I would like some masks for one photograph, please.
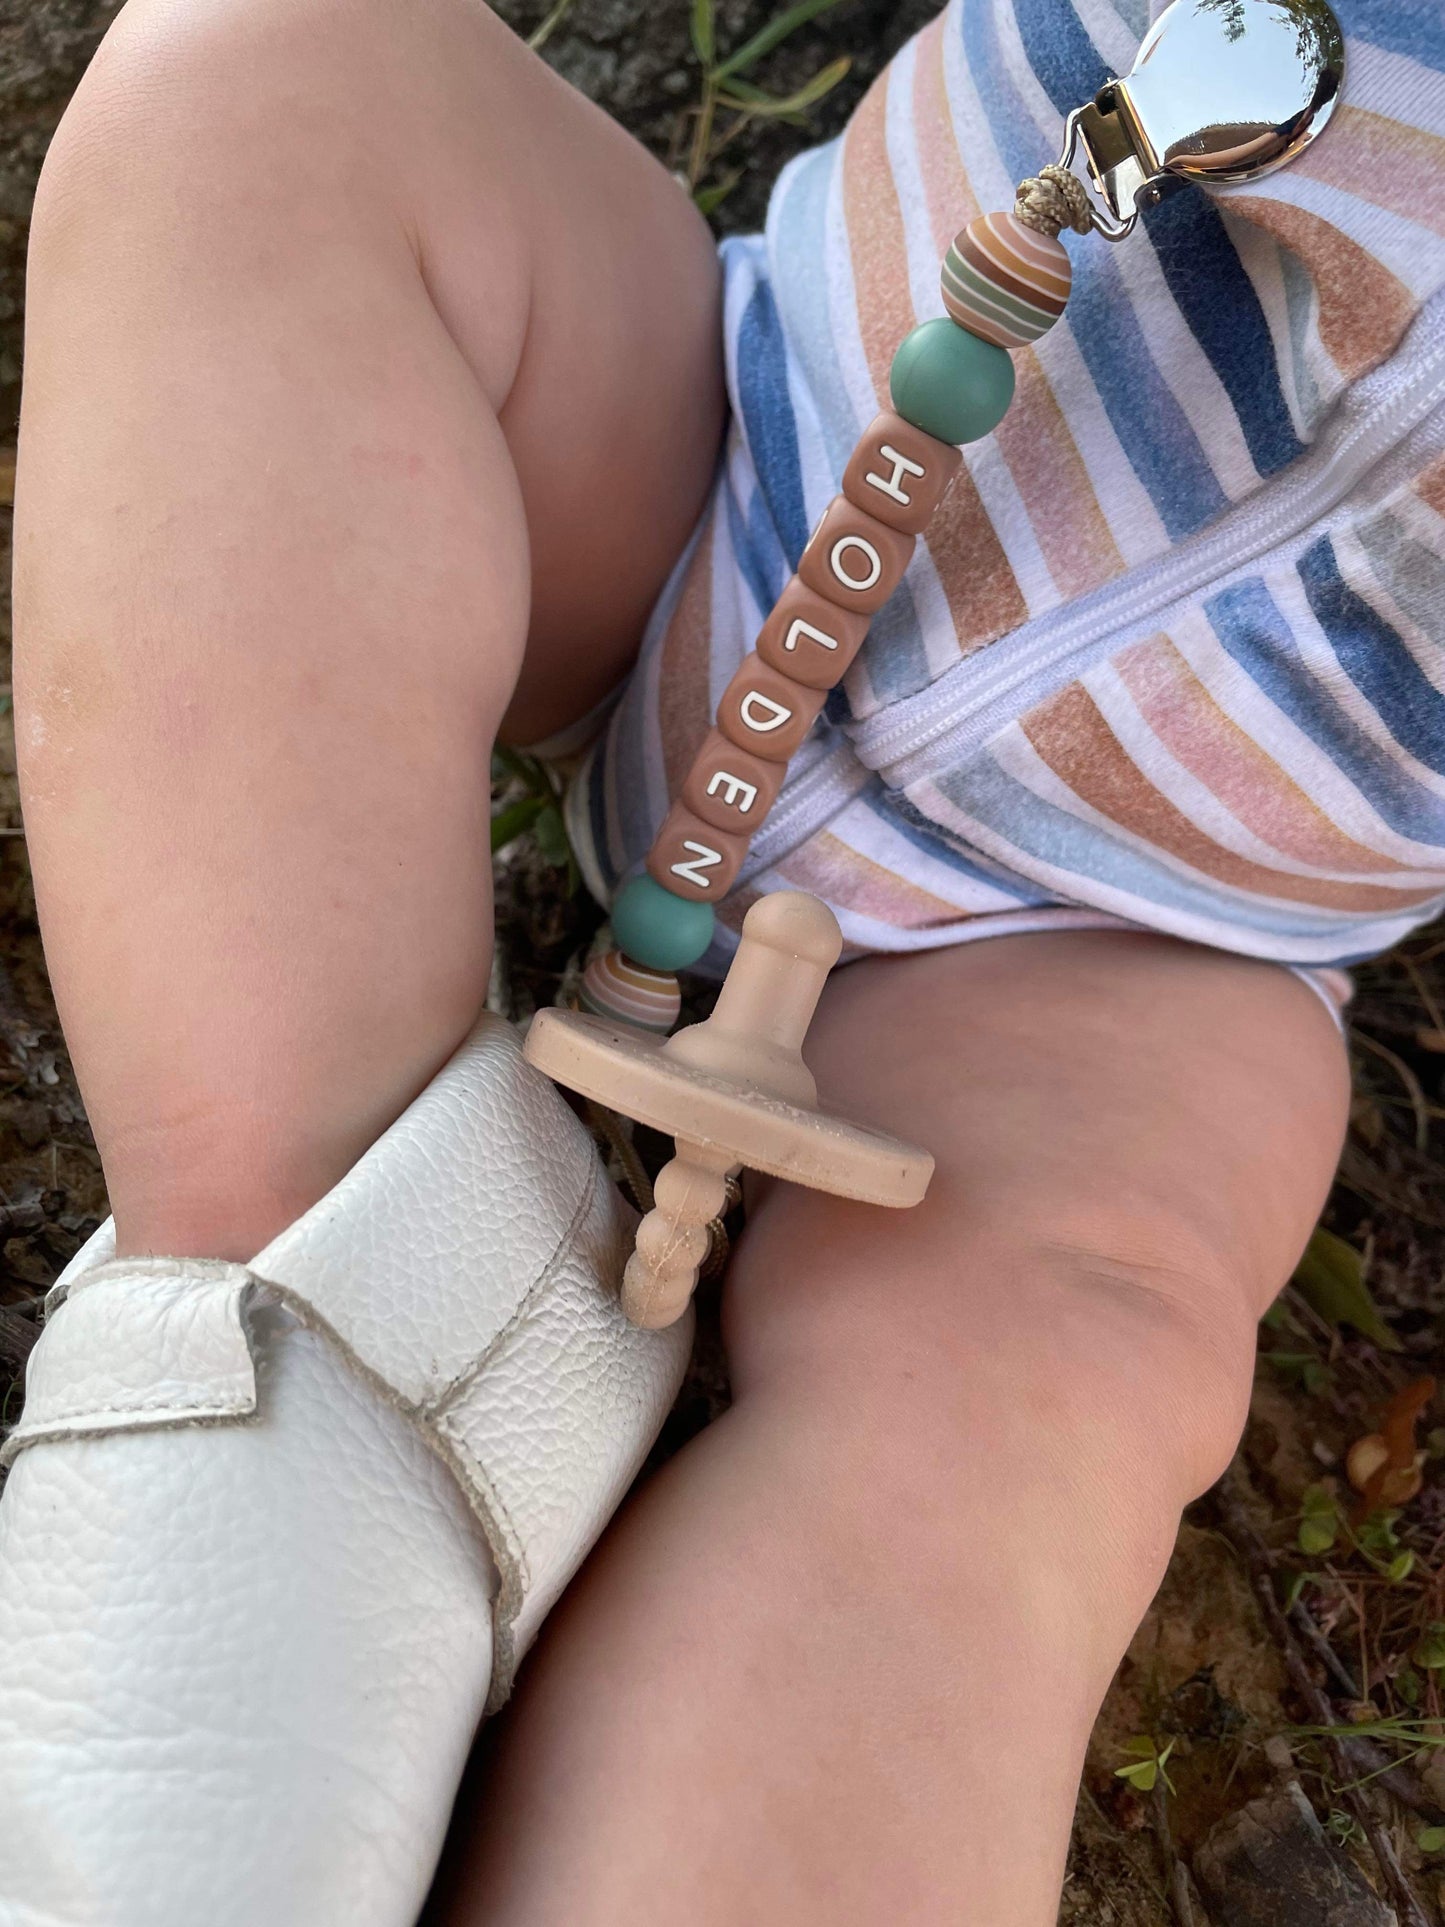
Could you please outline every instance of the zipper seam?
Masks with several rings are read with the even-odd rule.
[[[1250,497],[1229,511],[1230,526],[1206,531],[1188,551],[1163,557],[1145,582],[1115,581],[1082,604],[1067,606],[1040,619],[1042,630],[991,675],[977,676],[979,664],[968,657],[901,704],[880,713],[849,732],[855,753],[869,772],[894,768],[945,742],[973,716],[1004,699],[1010,689],[1053,666],[1062,666],[1083,648],[1169,608],[1210,580],[1228,577],[1331,510],[1419,426],[1445,395],[1445,342],[1432,342],[1409,381],[1345,434],[1314,475],[1297,479],[1287,498],[1269,507]],[[973,669],[969,691],[956,697],[942,686]],[[929,712],[947,711],[940,721]]]

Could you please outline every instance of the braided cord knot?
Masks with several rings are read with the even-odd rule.
[[[1044,166],[1038,176],[1026,179],[1018,186],[1014,211],[1015,218],[1039,232],[1055,238],[1065,226],[1081,234],[1089,232],[1093,224],[1092,206],[1082,182],[1072,171],[1055,163]]]

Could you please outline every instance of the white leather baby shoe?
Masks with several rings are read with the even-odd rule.
[[[588,1135],[548,1082],[524,1063],[512,1028],[489,1016],[412,1107],[328,1196],[246,1265],[169,1259],[116,1260],[106,1226],[61,1277],[29,1370],[24,1415],[2,1450],[13,1466],[0,1511],[0,1924],[20,1927],[412,1927],[431,1878],[468,1748],[482,1713],[506,1697],[518,1659],[626,1490],[659,1429],[686,1366],[690,1325],[652,1334],[628,1326],[616,1301],[634,1218],[607,1180]]]

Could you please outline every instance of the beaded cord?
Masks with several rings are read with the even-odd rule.
[[[960,445],[991,433],[1013,399],[1014,373],[1009,351],[1039,339],[1064,311],[1072,280],[1069,259],[1057,237],[1064,226],[1082,234],[1092,226],[1091,204],[1080,178],[1058,164],[1021,183],[1013,211],[980,216],[957,235],[940,270],[945,316],[919,324],[900,345],[890,370],[891,409],[881,413],[862,436],[844,473],[842,490],[828,507],[756,642],[720,701],[717,719],[651,848],[644,871],[621,886],[611,910],[615,948],[588,964],[580,989],[581,1007],[610,1020],[663,1032],[671,1029],[680,1008],[675,973],[700,959],[712,943],[715,904],[725,896],[782,784],[787,763],[862,645],[870,620],[899,584],[919,537],[961,467]]]

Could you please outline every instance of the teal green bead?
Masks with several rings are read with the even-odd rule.
[[[711,903],[681,898],[671,893],[645,872],[626,881],[612,904],[611,921],[614,939],[619,948],[636,963],[660,971],[674,971],[686,968],[703,956],[712,942],[716,915]]]
[[[985,437],[1000,422],[1013,397],[1015,382],[1014,366],[1008,352],[942,317],[921,324],[906,337],[894,357],[889,381],[895,411],[913,426],[943,442],[958,445]]]

